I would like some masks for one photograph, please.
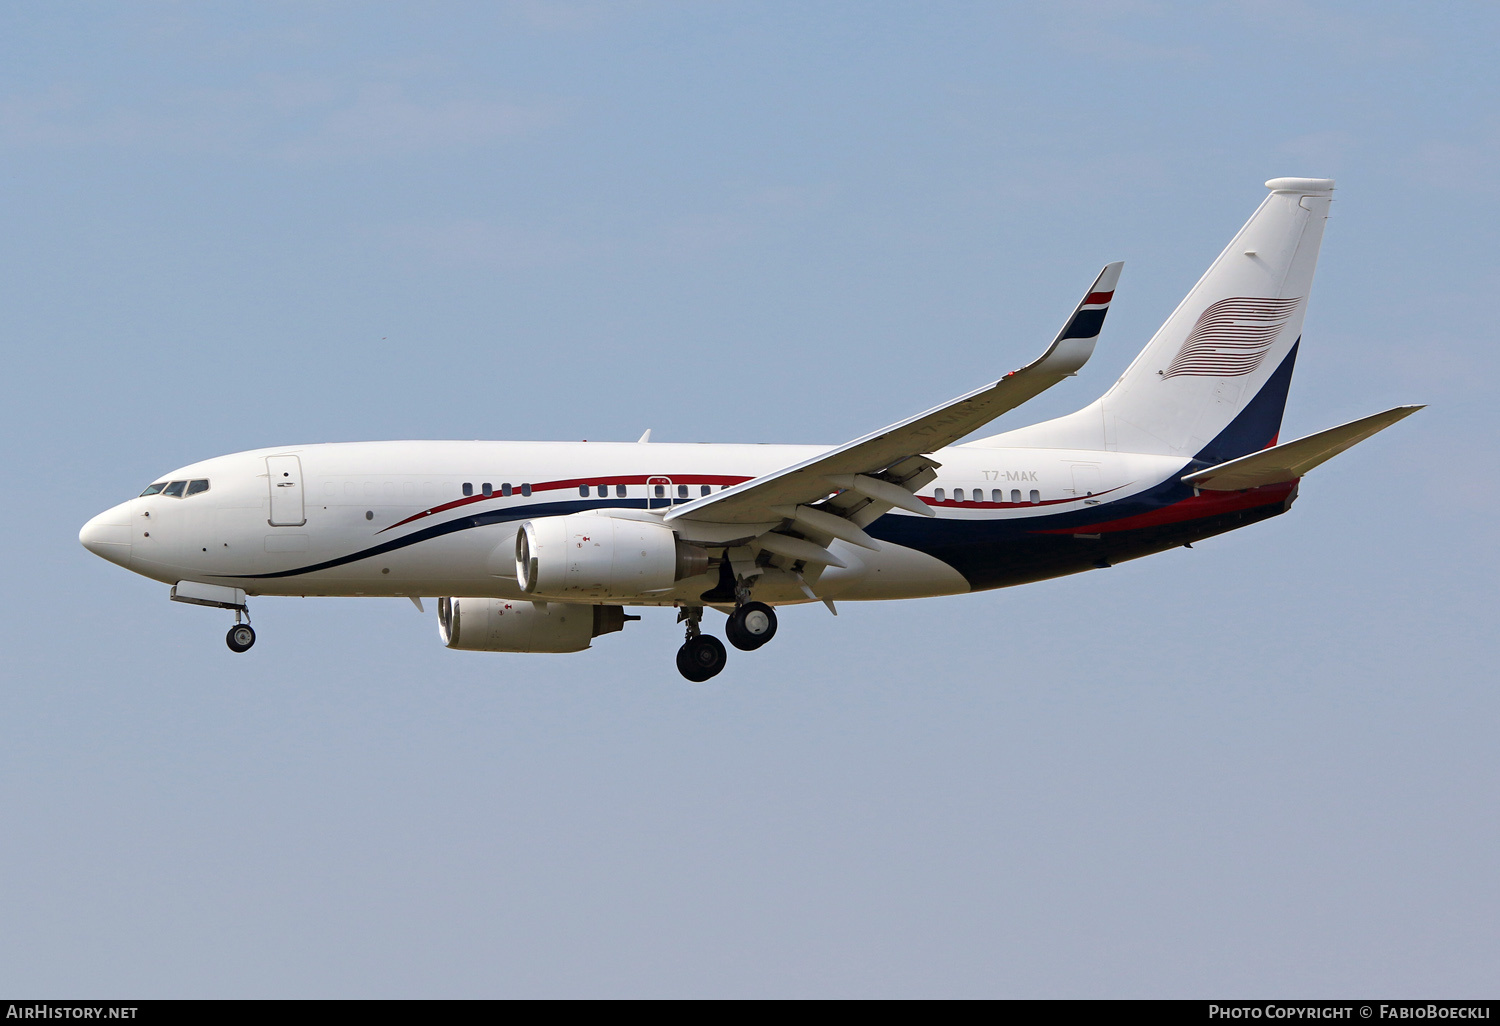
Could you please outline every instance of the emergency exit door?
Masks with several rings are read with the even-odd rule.
[[[272,526],[301,526],[305,523],[303,485],[299,456],[271,456],[266,458],[270,493],[270,513],[268,522]]]
[[[647,510],[668,509],[674,504],[674,485],[671,478],[666,476],[650,476],[647,480]]]

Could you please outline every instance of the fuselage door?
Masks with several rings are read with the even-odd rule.
[[[665,476],[652,476],[647,479],[646,489],[648,510],[667,509],[673,504],[674,486],[672,480]]]
[[[300,526],[306,523],[304,508],[303,483],[299,457],[292,455],[282,456],[271,456],[266,458],[270,492],[270,506],[269,525],[274,526]]]

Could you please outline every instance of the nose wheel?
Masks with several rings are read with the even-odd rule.
[[[252,647],[256,638],[255,630],[248,624],[237,624],[230,628],[226,636],[226,643],[232,652],[243,653]]]

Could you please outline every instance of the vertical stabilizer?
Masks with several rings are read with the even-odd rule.
[[[1334,184],[1326,179],[1278,178],[1266,183],[1271,193],[1103,398],[1073,415],[980,441],[978,445],[1030,445],[1093,448],[1202,458],[1219,463],[1273,444],[1277,436]]]

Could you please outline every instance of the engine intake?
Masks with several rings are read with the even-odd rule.
[[[588,513],[535,519],[522,524],[516,535],[516,568],[519,585],[528,594],[576,598],[630,598],[668,590],[674,582],[707,573],[710,555],[706,549],[680,541],[665,524]]]
[[[597,606],[573,603],[517,601],[481,597],[445,598],[438,599],[439,635],[448,648],[473,651],[552,653],[574,652],[589,648],[593,637],[622,630],[625,622],[640,618],[626,615],[622,606]]]

